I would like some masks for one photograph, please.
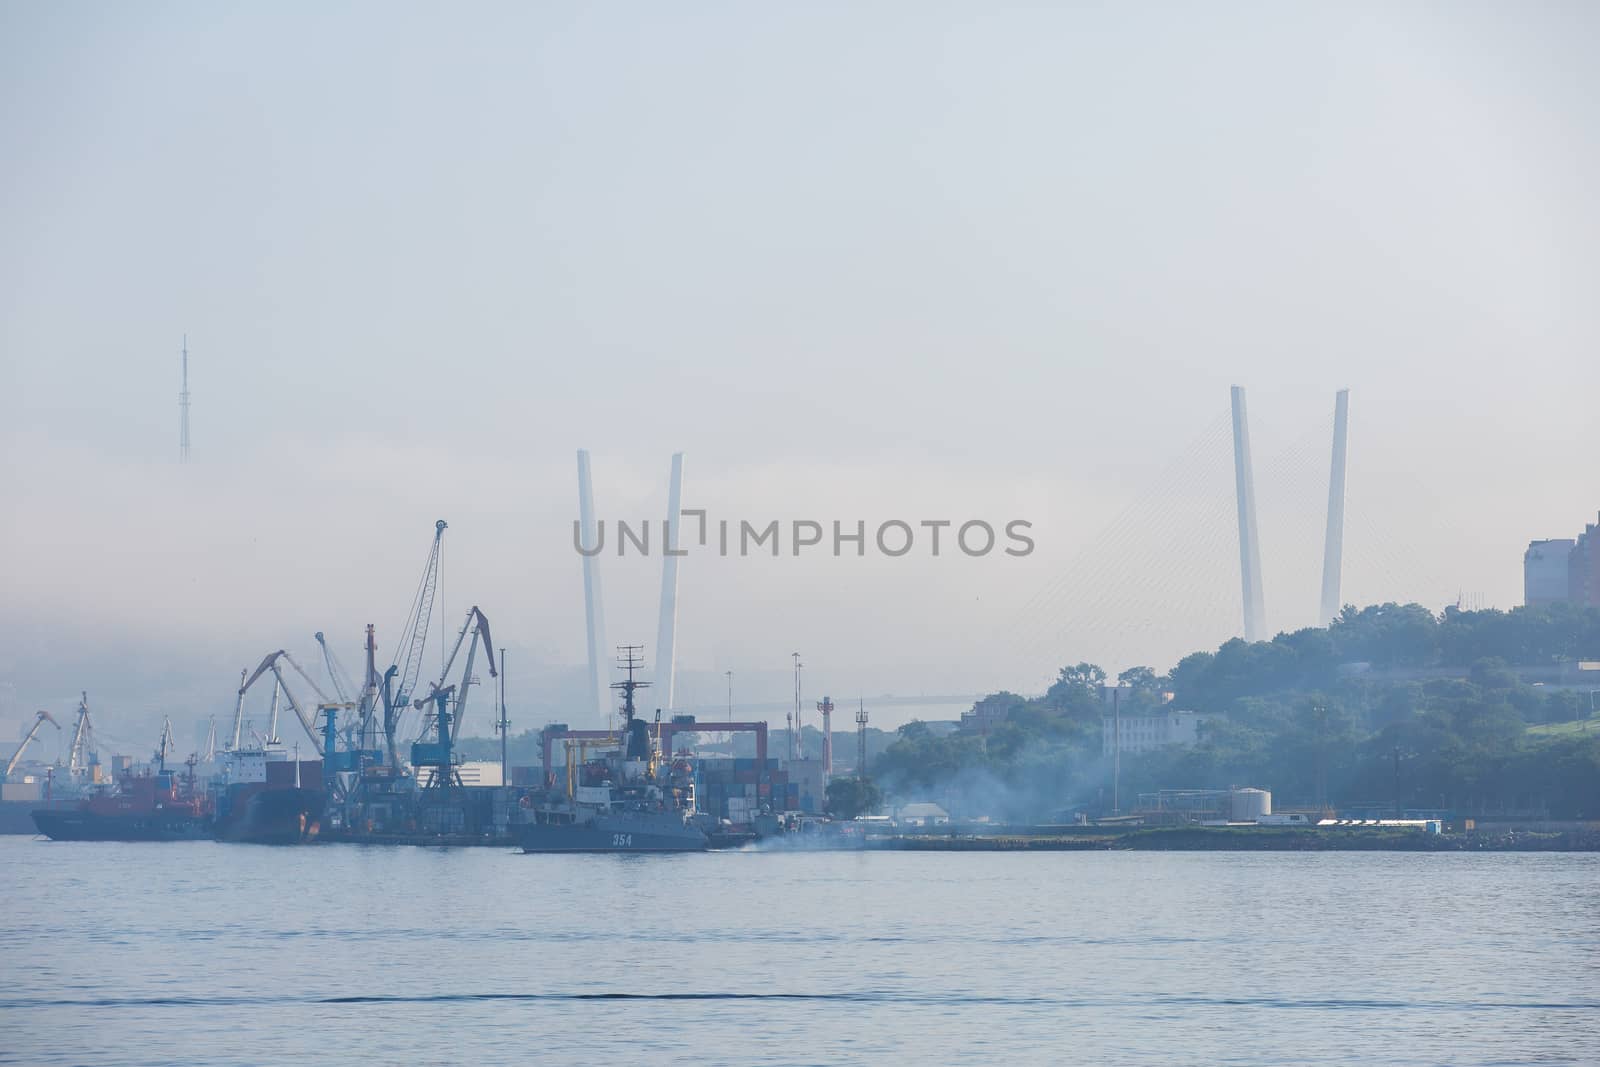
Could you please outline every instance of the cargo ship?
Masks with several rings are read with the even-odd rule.
[[[163,769],[154,774],[123,777],[116,790],[95,793],[70,810],[40,809],[31,813],[39,832],[57,841],[172,841],[209,839],[213,825],[209,796],[195,789],[192,767],[187,777]]]
[[[707,850],[711,844],[696,812],[693,768],[688,760],[672,760],[660,751],[660,730],[652,740],[649,725],[636,715],[635,691],[649,685],[633,679],[641,663],[635,646],[625,646],[622,665],[628,678],[611,686],[623,693],[621,737],[593,759],[575,760],[569,748],[565,788],[536,791],[524,799],[524,820],[514,826],[517,842],[524,853],[585,852],[689,852]]]
[[[192,758],[184,774],[168,771],[158,753],[158,767],[153,773],[123,775],[114,790],[100,789],[69,809],[43,808],[32,811],[32,821],[41,834],[58,841],[176,841],[213,839],[235,843],[294,844],[315,839],[327,798],[322,788],[321,761],[288,760],[281,752],[257,749],[226,753],[222,775],[204,789],[197,782]]]
[[[274,759],[275,752],[259,750],[244,750],[226,754],[224,776],[212,787],[214,818],[212,834],[218,841],[264,844],[298,844],[316,839],[328,798],[322,784],[322,760]]]

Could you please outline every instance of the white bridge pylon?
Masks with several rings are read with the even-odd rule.
[[[603,598],[599,564],[602,540],[595,512],[589,451],[577,451],[580,543],[582,549],[590,704],[601,721],[609,721],[612,712],[609,683],[610,658],[605,633]],[[657,695],[663,711],[674,707],[678,572],[682,478],[684,453],[673,453],[670,470],[667,514],[661,544],[663,563],[654,675]]]
[[[1253,642],[1266,639],[1254,478],[1250,448],[1245,390],[1240,386],[1232,386],[1231,399],[1244,639]],[[1320,626],[1329,622],[1341,612],[1341,580],[1346,476],[1348,388],[1336,393],[1322,583],[1317,619]]]

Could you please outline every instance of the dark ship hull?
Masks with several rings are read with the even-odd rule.
[[[314,840],[320,829],[321,815],[326,805],[327,795],[323,790],[291,787],[260,790],[235,800],[230,817],[218,821],[214,833],[217,840],[227,842],[278,845],[300,844]]]
[[[590,821],[579,823],[525,823],[517,828],[517,843],[525,853],[589,852],[624,853],[697,852],[709,849],[709,840],[704,833],[671,819],[638,819],[615,816],[600,816]]]
[[[32,817],[40,833],[56,841],[106,841],[141,842],[205,840],[212,836],[212,826],[209,818],[186,812],[148,812],[124,814],[107,814],[77,810],[34,810]]]

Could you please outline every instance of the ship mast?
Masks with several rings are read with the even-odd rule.
[[[622,712],[621,751],[623,760],[643,759],[648,761],[652,759],[647,729],[642,722],[637,722],[637,710],[635,704],[635,694],[637,690],[649,687],[651,683],[636,680],[635,675],[644,665],[641,645],[618,646],[617,666],[627,672],[627,678],[614,683],[609,687],[622,693]],[[642,743],[635,742],[642,732]]]
[[[643,669],[642,644],[618,646],[617,666],[627,672],[627,679],[610,684],[610,688],[622,692],[623,696],[622,710],[624,731],[636,715],[634,695],[636,690],[649,687],[652,683],[636,681],[634,676],[636,671]]]

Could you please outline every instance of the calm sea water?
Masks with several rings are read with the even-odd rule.
[[[1478,1064],[1600,1062],[1600,855],[1225,854],[711,854],[673,857],[535,856],[485,849],[66,844],[0,837],[0,879],[5,915],[0,941],[0,1061],[32,1064],[483,1063],[714,1063]]]

